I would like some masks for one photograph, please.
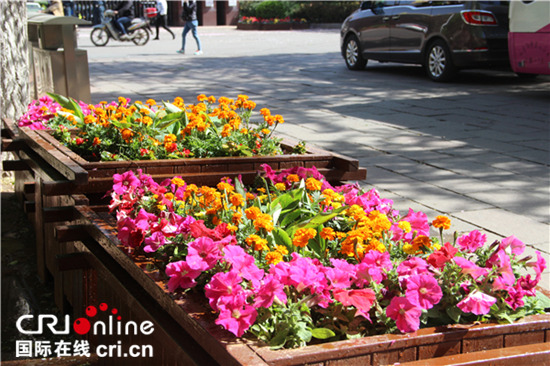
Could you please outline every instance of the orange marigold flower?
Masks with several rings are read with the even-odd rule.
[[[146,101],[146,105],[147,104],[151,106],[155,105],[157,104],[155,100],[153,99],[149,99]]]
[[[230,200],[233,205],[233,206],[238,207],[242,206],[244,203],[244,199],[242,195],[237,193],[238,194],[235,194],[231,195]]]
[[[209,96],[207,100],[208,100],[209,103],[214,103],[216,102],[216,98],[213,96]]]
[[[300,180],[299,176],[295,174],[291,174],[286,177],[286,178],[288,182],[293,182],[291,183],[297,182],[301,181]]]
[[[129,142],[133,136],[134,135],[133,131],[127,128],[126,128],[122,130],[121,133],[122,138],[124,139],[126,143],[130,143]]]
[[[84,122],[85,124],[89,124],[93,123],[97,121],[97,118],[95,116],[91,115],[88,115],[84,117]]]
[[[440,228],[446,230],[450,229],[451,225],[451,222],[449,218],[445,216],[439,215],[432,221],[432,225],[436,228]]]
[[[247,218],[251,220],[255,220],[261,212],[260,208],[254,206],[249,208],[248,207],[245,211],[245,214]]]
[[[242,222],[242,213],[238,212],[234,212],[232,218],[232,222],[236,225]]]
[[[226,182],[221,182],[217,184],[217,186],[218,190],[223,191],[225,191],[229,193],[234,191],[234,187],[230,184]]]
[[[256,103],[252,101],[248,100],[244,102],[243,103],[243,108],[250,110],[252,110],[256,107]]]
[[[322,238],[326,240],[334,240],[336,236],[336,235],[335,231],[331,228],[330,227],[326,227],[322,229],[320,233],[321,238]]]
[[[280,123],[281,124],[285,122],[282,116],[280,115],[275,115],[274,118],[276,123]]]
[[[202,102],[208,99],[208,98],[205,94],[201,94],[197,96],[197,100],[200,102]]]
[[[269,214],[261,213],[260,213],[256,219],[254,221],[254,225],[256,229],[257,230],[264,229],[268,232],[272,231],[274,227],[273,225],[272,218]]]
[[[127,103],[127,99],[123,97],[119,97],[118,100],[120,105],[125,106]]]
[[[265,116],[269,116],[271,113],[269,109],[267,108],[263,108],[260,110],[260,114],[264,116],[265,118]]]
[[[430,238],[424,235],[420,235],[413,239],[413,240],[411,244],[416,253],[420,251],[423,251],[424,248],[431,248],[432,243],[431,242]]]
[[[170,143],[176,142],[177,141],[177,137],[173,134],[168,134],[164,136],[164,142],[165,144]]]
[[[267,243],[267,240],[255,234],[252,234],[245,240],[248,245],[252,247],[255,251],[258,251],[269,250]]]
[[[321,190],[322,184],[320,181],[314,178],[311,177],[306,180],[306,188],[309,190],[313,191],[317,191]]]
[[[272,251],[274,252],[270,252],[266,253],[265,258],[266,262],[271,265],[275,265],[280,262],[283,261],[283,258],[281,253],[277,251]]]
[[[238,229],[238,227],[234,225],[230,224],[228,224],[227,227],[227,229],[233,233],[235,233]]]
[[[183,179],[177,177],[173,177],[175,178],[172,178],[171,183],[179,187],[185,186],[186,183],[185,182]]]
[[[288,250],[285,246],[281,245],[277,245],[275,249],[275,250],[283,255],[287,255],[288,254]]]
[[[309,240],[314,238],[317,234],[316,230],[312,228],[299,228],[294,235],[293,240],[293,245],[302,248],[306,246]]]

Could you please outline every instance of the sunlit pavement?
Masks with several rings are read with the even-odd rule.
[[[356,72],[348,71],[339,52],[339,29],[317,29],[301,31],[239,31],[232,27],[198,27],[204,55],[193,56],[196,46],[191,34],[187,35],[186,56],[175,52],[181,48],[181,28],[171,28],[178,37],[174,41],[164,29],[160,30],[161,41],[152,40],[145,46],[139,47],[132,44],[112,41],[105,47],[94,47],[89,40],[90,27],[79,29],[79,47],[88,51],[93,103],[123,96],[136,100],[167,100],[179,96],[192,103],[198,94],[233,97],[245,93],[261,107],[267,107],[285,118],[286,123],[278,128],[279,133],[358,159],[368,170],[367,180],[359,183],[366,188],[376,187],[384,198],[391,198],[403,214],[410,208],[426,212],[431,221],[438,214],[448,215],[458,233],[478,228],[485,232],[490,240],[515,235],[529,245],[528,254],[533,255],[535,249],[543,252],[546,259],[550,263],[550,178],[549,174],[550,76],[543,76],[530,80],[521,79],[507,70],[463,71],[455,82],[443,84],[430,81],[418,66],[370,62],[365,71]],[[545,288],[550,288],[550,275],[546,272],[543,280]]]

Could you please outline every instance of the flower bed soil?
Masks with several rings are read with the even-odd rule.
[[[132,313],[132,321],[152,320],[155,324],[155,340],[147,339],[142,342],[154,342],[156,350],[176,364],[199,364],[204,361],[222,364],[261,365],[299,365],[303,364],[332,365],[343,363],[354,365],[375,365],[423,361],[446,365],[454,360],[502,360],[510,357],[521,362],[537,361],[548,356],[550,348],[550,314],[531,316],[512,324],[455,325],[423,329],[407,335],[395,334],[374,336],[351,340],[314,345],[296,349],[276,351],[247,339],[238,339],[213,323],[214,316],[205,299],[195,294],[175,295],[168,292],[158,273],[150,270],[150,260],[141,256],[130,257],[123,250],[116,236],[116,222],[108,213],[94,211],[90,206],[76,206],[76,216],[80,225],[71,228],[59,226],[58,237],[65,248],[84,258],[80,263],[86,263],[77,275],[73,274],[73,289],[81,288],[69,294],[71,303],[75,311],[98,301],[116,303],[121,314]],[[68,238],[79,241],[64,242]],[[74,264],[69,270],[76,271]]]

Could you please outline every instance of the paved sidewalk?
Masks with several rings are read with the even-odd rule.
[[[339,30],[274,31],[270,32],[238,31],[233,27],[199,27],[204,52],[203,56],[192,56],[196,44],[190,34],[187,38],[187,56],[175,53],[181,46],[181,28],[173,28],[178,38],[174,42],[168,33],[161,29],[161,40],[139,47],[126,43],[114,42],[103,48],[94,47],[89,40],[89,29],[80,29],[79,46],[88,51],[93,102],[116,99],[119,95],[142,100],[149,98],[164,100],[180,96],[190,103],[199,94],[234,97],[245,93],[260,106],[283,115],[287,122],[279,128],[279,133],[356,158],[369,170],[367,180],[359,183],[366,188],[375,187],[404,213],[409,207],[426,212],[431,220],[438,214],[448,215],[458,233],[479,228],[487,234],[490,241],[514,234],[529,245],[529,254],[539,249],[550,264],[550,177],[549,173],[550,107],[550,76],[545,76],[532,80],[519,79],[510,71],[466,71],[454,83],[442,84],[429,81],[418,66],[372,63],[362,72],[348,72],[339,51]],[[543,281],[546,288],[550,288],[550,272],[545,272]]]

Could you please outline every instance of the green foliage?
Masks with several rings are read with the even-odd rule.
[[[239,16],[265,18],[285,18],[285,17],[305,19],[311,23],[340,23],[353,12],[358,9],[360,5],[360,1],[262,1],[245,1],[239,3]]]

